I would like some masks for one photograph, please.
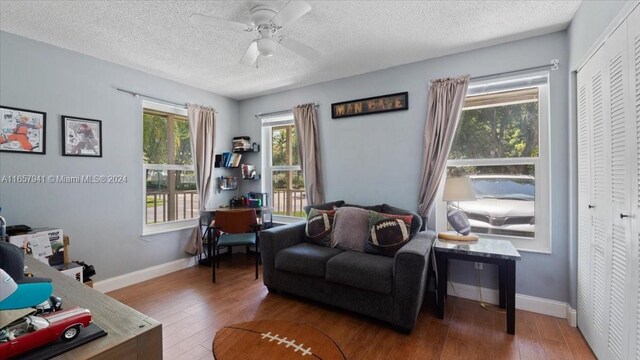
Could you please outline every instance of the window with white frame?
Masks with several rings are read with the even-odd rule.
[[[471,231],[479,236],[510,240],[518,249],[539,252],[550,252],[549,169],[549,102],[548,73],[539,74],[470,84],[447,163],[446,177],[468,176],[476,193],[476,200],[444,203],[439,207],[438,226],[441,230],[447,228],[446,209],[458,208],[466,213],[471,224]]]
[[[284,114],[262,118],[264,151],[263,166],[263,172],[264,180],[263,185],[271,200],[270,204],[276,216],[299,217],[305,217],[303,208],[307,205],[303,176],[298,158],[297,143],[297,136],[291,111]]]
[[[162,232],[191,227],[195,225],[199,216],[199,198],[197,192],[194,167],[192,159],[189,126],[186,109],[176,108],[160,104],[144,101],[143,106],[143,234]]]

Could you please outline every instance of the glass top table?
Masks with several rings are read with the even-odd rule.
[[[509,259],[514,260],[520,260],[521,256],[510,241],[506,240],[485,239],[481,238],[475,241],[452,241],[436,238],[433,247],[438,251],[472,255],[484,257]]]
[[[507,240],[481,239],[474,241],[453,241],[436,238],[432,249],[435,256],[437,271],[437,314],[440,319],[444,319],[444,306],[447,290],[449,259],[495,264],[498,266],[499,286],[499,308],[506,308],[506,317],[507,333],[515,335],[515,299],[516,277],[516,261],[522,258],[511,242]]]

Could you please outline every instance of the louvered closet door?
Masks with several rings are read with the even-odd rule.
[[[629,151],[631,147],[628,134],[632,129],[629,121],[631,97],[629,75],[629,58],[627,48],[627,24],[625,21],[607,40],[605,45],[606,63],[609,86],[609,105],[606,109],[610,123],[609,149],[610,183],[609,215],[611,218],[610,243],[611,259],[605,259],[611,275],[611,279],[608,285],[609,297],[609,330],[607,342],[607,359],[628,359],[629,334],[630,330],[629,308],[631,299],[628,295],[628,289],[632,286],[629,263],[631,250],[630,235],[630,221],[624,215],[629,214],[631,201],[629,194],[631,175],[631,169],[629,165]]]
[[[577,74],[577,100],[578,180],[578,284],[577,325],[587,337],[591,334],[591,324],[593,320],[592,299],[592,290],[591,286],[593,277],[591,272],[592,266],[592,225],[591,206],[593,200],[591,190],[592,186],[591,135],[591,99],[592,91],[590,78],[593,71],[593,64],[589,63]]]
[[[593,68],[587,75],[591,88],[591,129],[592,179],[591,196],[593,208],[591,210],[592,227],[591,248],[591,282],[590,295],[592,299],[592,307],[591,322],[585,329],[581,328],[595,353],[600,358],[605,358],[607,347],[609,323],[609,302],[611,271],[611,217],[610,146],[609,89],[608,62],[605,52],[606,48],[602,47],[589,61]]]
[[[630,226],[630,238],[631,250],[629,254],[629,263],[631,283],[628,293],[630,301],[627,314],[630,320],[629,333],[629,352],[628,358],[635,358],[640,360],[640,239],[640,117],[640,7],[636,7],[634,11],[627,20],[628,34],[627,45],[629,57],[629,77],[631,100],[628,117],[629,125],[629,136],[628,140],[630,147],[629,156],[630,180],[631,210],[631,217],[627,218]]]

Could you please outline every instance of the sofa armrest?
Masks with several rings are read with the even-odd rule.
[[[268,229],[260,232],[260,249],[263,267],[263,281],[266,286],[271,286],[271,277],[275,270],[275,258],[277,253],[281,250],[303,242],[305,237],[305,233],[306,221],[301,221],[295,223]]]
[[[395,323],[407,329],[412,329],[415,324],[417,315],[421,307],[425,291],[429,262],[431,248],[436,235],[434,231],[428,230],[420,232],[410,241],[406,244],[395,254],[395,258],[393,271],[394,277],[394,283]]]

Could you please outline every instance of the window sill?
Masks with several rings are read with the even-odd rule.
[[[143,228],[141,236],[142,237],[157,235],[162,234],[179,231],[193,228],[199,224],[198,219],[188,220],[178,221],[160,224],[150,225],[143,225]]]

